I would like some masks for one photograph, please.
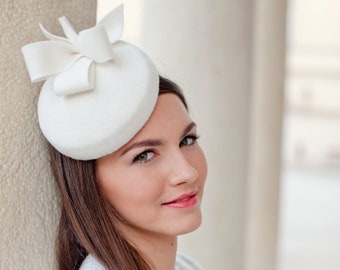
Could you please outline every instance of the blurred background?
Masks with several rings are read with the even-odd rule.
[[[278,269],[283,270],[307,269],[311,270],[322,269],[327,269],[331,270],[340,269],[340,33],[337,28],[340,23],[338,11],[340,7],[340,2],[332,0],[319,1],[293,0],[288,2],[287,17],[287,40],[285,86],[285,102],[282,149],[283,153],[283,161],[281,185],[280,229],[278,250],[279,252]]]
[[[240,1],[131,1],[125,1],[125,22],[124,39],[140,46],[153,58],[161,73],[173,79],[183,87],[192,107],[192,113],[201,126],[202,144],[206,151],[210,167],[205,200],[205,220],[201,228],[192,235],[181,238],[180,249],[198,259],[206,269],[295,270],[340,269],[340,34],[338,28],[340,24],[340,2],[336,0]],[[97,19],[123,1],[98,0]]]

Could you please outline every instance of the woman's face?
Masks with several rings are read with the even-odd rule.
[[[149,232],[170,236],[174,236],[189,232],[197,228],[201,222],[201,212],[200,207],[207,170],[204,154],[196,141],[197,137],[196,125],[191,119],[179,98],[173,94],[164,94],[159,96],[154,111],[145,125],[133,139],[119,150],[107,156],[98,159],[96,165],[97,181],[105,198],[127,222],[129,228],[137,232]]]

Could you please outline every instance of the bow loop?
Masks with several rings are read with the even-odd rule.
[[[70,68],[56,76],[53,83],[54,90],[56,95],[60,96],[69,95],[86,91],[93,89],[95,81],[94,78],[95,69],[94,71],[95,63],[88,58],[82,57],[71,66]]]
[[[113,43],[120,39],[123,31],[124,20],[123,15],[123,3],[116,8],[105,16],[97,23],[97,26],[103,26],[105,29],[109,37],[110,42]]]
[[[59,18],[59,21],[63,29],[65,36],[69,39],[71,43],[73,43],[77,40],[78,36],[76,32],[69,21],[67,19],[65,16]]]
[[[78,38],[75,43],[75,46],[79,51],[83,55],[91,59],[97,63],[102,63],[113,59],[113,53],[111,48],[111,44],[108,38],[108,36],[104,28],[105,27],[95,27],[80,32]]]
[[[26,45],[22,49],[28,71],[32,82],[37,82],[45,80],[50,77],[54,76],[62,72],[70,67],[75,61],[81,57],[81,55],[77,53],[71,45],[67,43],[58,41],[44,41],[42,42],[38,42]]]
[[[48,40],[34,43],[24,46],[22,50],[32,83],[44,80],[51,77],[55,77],[54,82],[54,90],[57,95],[66,95],[78,93],[93,89],[95,82],[95,68],[96,64],[100,64],[114,59],[111,45],[120,39],[123,29],[123,5],[120,5],[101,20],[95,27],[83,30],[78,35],[68,20],[64,17],[58,18],[66,37],[66,38],[50,34],[40,23],[40,27],[43,33]]]

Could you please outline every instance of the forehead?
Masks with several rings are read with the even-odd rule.
[[[192,121],[184,105],[180,99],[174,94],[167,93],[165,94],[159,95],[156,105],[149,119],[143,127],[135,136],[132,141],[141,137],[145,135],[152,135],[152,133],[157,133],[161,131],[168,132],[178,129],[182,130],[185,125]]]

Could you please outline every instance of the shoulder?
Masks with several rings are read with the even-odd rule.
[[[203,268],[196,262],[191,258],[181,253],[177,253],[176,260],[176,265],[175,270],[203,270]]]
[[[79,269],[80,270],[105,270],[105,269],[93,256],[89,254],[82,263]]]

